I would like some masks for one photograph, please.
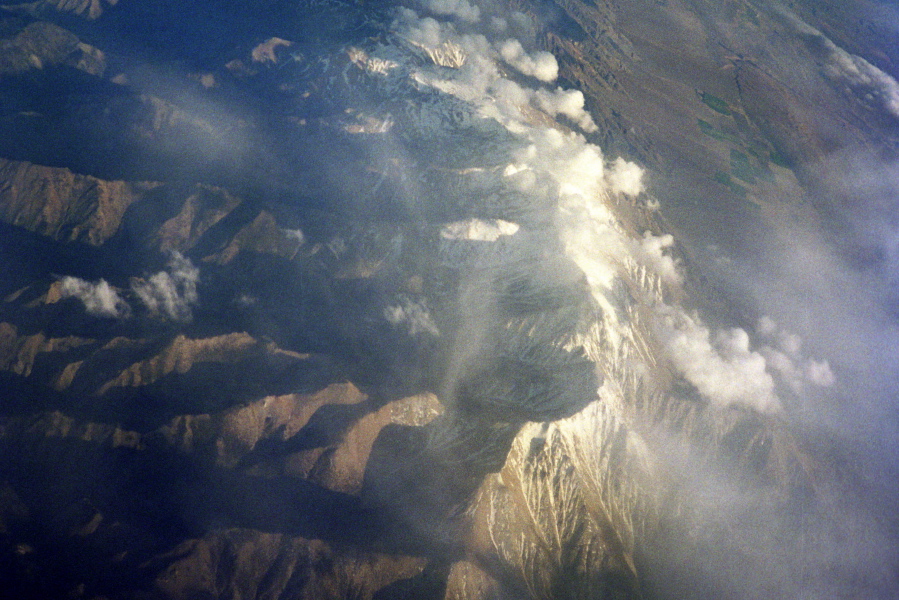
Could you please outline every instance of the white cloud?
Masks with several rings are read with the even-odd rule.
[[[780,409],[780,403],[774,391],[774,380],[766,370],[766,361],[764,355],[750,349],[749,337],[745,330],[736,328],[720,332],[713,336],[710,330],[697,319],[671,307],[660,307],[657,334],[668,357],[686,380],[693,384],[702,396],[713,403],[721,406],[742,405],[751,407],[762,412],[773,412]]]
[[[440,231],[441,238],[455,240],[495,241],[504,236],[514,235],[519,229],[519,224],[499,219],[468,219],[470,220],[456,222],[445,225]]]
[[[585,101],[583,93],[579,90],[566,90],[561,87],[552,92],[541,89],[536,91],[535,98],[537,106],[552,116],[560,114],[568,117],[586,132],[591,133],[598,129],[590,114],[585,109]]]
[[[637,164],[627,161],[619,156],[611,165],[607,172],[606,179],[611,191],[631,196],[638,196],[644,189],[642,180],[643,174],[643,170]]]
[[[625,273],[632,277],[641,272],[655,273],[661,283],[678,286],[683,278],[672,254],[673,236],[648,233],[634,238],[609,209],[612,194],[635,196],[643,192],[643,169],[621,158],[608,162],[599,147],[590,143],[581,134],[527,122],[522,107],[530,104],[552,116],[565,115],[589,133],[597,127],[585,109],[581,91],[530,89],[503,78],[483,37],[459,36],[435,22],[422,19],[405,27],[418,43],[436,46],[452,41],[465,49],[469,60],[454,73],[419,71],[416,79],[470,103],[484,116],[495,119],[530,143],[504,170],[506,186],[526,194],[542,178],[552,179],[560,208],[555,218],[566,253],[586,275],[596,300],[604,306],[604,297],[615,279]],[[675,369],[694,385],[702,396],[719,407],[738,403],[767,413],[781,409],[765,356],[750,347],[749,335],[739,328],[713,334],[700,320],[661,303],[661,289],[646,290],[648,300],[660,307],[656,335]],[[546,81],[554,81],[558,74],[558,65],[550,53],[528,54],[520,41],[510,38],[495,48],[502,60],[524,74]],[[386,308],[384,315],[393,324],[404,324],[414,333],[437,331],[424,307],[407,302]],[[445,238],[498,239],[502,232],[492,223],[476,220],[448,225],[440,233]],[[820,363],[813,369],[818,382],[827,380],[826,368]]]
[[[554,56],[550,52],[538,51],[529,55],[517,39],[509,39],[498,46],[499,54],[505,62],[523,74],[545,82],[554,82],[558,75],[558,65]]]
[[[559,183],[559,190],[564,206],[589,202],[592,213],[601,213],[604,219],[612,216],[602,203],[606,186],[604,181],[605,169],[605,160],[599,147],[588,143],[582,135],[563,132],[553,128],[547,129],[533,129],[528,132],[532,144],[518,155],[519,162],[531,168],[549,173]]]
[[[832,77],[845,80],[853,85],[869,88],[880,101],[887,110],[895,116],[899,117],[899,82],[889,75],[860,57],[849,53],[827,40],[828,47],[832,50],[831,63],[825,68],[825,72]]]
[[[677,261],[670,255],[665,252],[674,246],[674,239],[672,235],[668,234],[656,236],[647,230],[641,240],[631,240],[629,249],[632,255],[644,264],[649,265],[666,283],[678,285],[682,282],[682,276],[678,268]]]
[[[819,361],[812,360],[808,362],[805,368],[805,375],[808,380],[816,386],[825,387],[830,387],[836,383],[836,378],[831,369],[827,360]]]
[[[765,357],[771,371],[795,394],[805,393],[808,384],[821,388],[832,387],[836,382],[836,378],[827,360],[806,359],[802,354],[803,340],[799,335],[780,329],[775,321],[766,315],[760,320],[756,330],[769,344],[762,347],[759,352]]]
[[[386,307],[383,314],[386,320],[393,325],[405,327],[411,335],[415,336],[425,333],[439,338],[440,332],[430,315],[424,301],[414,301],[402,296],[399,304]]]
[[[520,40],[525,39],[532,40],[536,32],[536,26],[533,20],[527,14],[520,11],[513,11],[508,19],[509,24],[516,32],[516,37]]]
[[[535,111],[521,110],[529,104],[554,116],[576,114],[583,106],[576,93],[535,90],[503,79],[495,61],[501,58],[518,70],[538,72],[535,59],[523,51],[534,42],[524,34],[526,16],[504,15],[503,22],[495,21],[494,31],[519,40],[511,43],[487,51],[437,23],[414,30],[421,41],[431,35],[434,49],[450,40],[467,53],[464,65],[452,71],[425,65],[413,72],[416,80],[469,102],[480,115],[498,121],[530,145],[514,157],[504,174],[505,189],[526,194],[547,179],[552,194],[558,193],[559,205],[554,221],[566,253],[585,272],[598,302],[616,279],[626,286],[628,301],[622,303],[624,317],[607,330],[611,346],[627,350],[628,334],[639,334],[649,312],[654,326],[644,351],[659,359],[659,370],[674,369],[713,406],[743,405],[764,412],[778,412],[797,382],[806,387],[847,387],[846,360],[858,360],[862,380],[891,377],[899,370],[863,368],[886,361],[868,359],[871,355],[895,356],[895,331],[872,351],[869,341],[879,335],[856,314],[865,310],[859,301],[868,294],[862,280],[844,277],[833,280],[834,270],[793,250],[795,239],[777,248],[790,248],[790,253],[771,250],[789,276],[777,279],[787,290],[775,290],[770,277],[753,269],[741,277],[741,285],[759,285],[758,301],[769,303],[764,309],[799,330],[803,336],[780,330],[773,319],[763,320],[752,339],[745,329],[714,330],[695,316],[662,302],[671,288],[658,283],[677,283],[682,276],[671,252],[672,236],[649,233],[641,236],[609,208],[622,201],[611,194],[639,195],[643,188],[641,168],[622,159],[608,160],[599,148],[582,137],[545,124],[545,118],[529,119]],[[415,334],[437,334],[425,305],[402,299],[383,310],[386,320]],[[641,361],[620,360],[626,375],[639,377]],[[610,390],[625,380],[611,368],[606,379]],[[801,325],[777,308],[801,316],[808,312],[811,324]],[[852,68],[843,65],[839,77],[846,82],[853,76]],[[609,301],[601,305],[607,317],[620,306]],[[806,358],[803,353],[822,353],[831,361]],[[449,235],[476,236],[460,225],[461,232],[446,230]],[[758,267],[759,257],[746,257],[750,268]],[[813,395],[815,401],[841,390]],[[496,244],[480,244],[491,248],[504,246],[505,239]],[[723,269],[737,269],[740,263],[735,261]],[[837,383],[831,363],[841,378]],[[523,69],[509,61],[525,63]],[[445,246],[477,246],[449,243]],[[855,65],[862,75],[867,70]]]
[[[102,279],[95,283],[89,282],[76,277],[67,276],[60,279],[60,293],[63,298],[75,297],[82,301],[88,314],[101,317],[122,318],[130,315],[130,307],[106,281]]]
[[[421,18],[411,9],[402,8],[398,11],[398,15],[393,25],[393,29],[399,34],[415,44],[433,48],[441,45],[446,38],[444,25],[430,17]]]
[[[468,2],[468,0],[424,0],[424,4],[429,11],[440,15],[453,16],[465,21],[473,23],[478,21],[480,17],[480,11],[479,7]]]
[[[529,127],[524,121],[522,109],[530,104],[553,117],[564,115],[587,133],[597,131],[597,126],[585,108],[585,100],[582,91],[559,88],[551,90],[525,88],[502,76],[497,66],[497,59],[501,59],[522,73],[546,82],[554,81],[558,75],[558,64],[551,53],[540,51],[528,53],[517,39],[510,38],[493,47],[483,34],[459,34],[449,25],[429,17],[421,18],[412,10],[401,9],[394,23],[395,30],[407,40],[424,51],[435,65],[454,68],[455,72],[435,71],[424,68],[413,69],[411,76],[418,83],[430,86],[471,104],[482,116],[497,120],[513,132],[521,133]],[[622,191],[631,192],[640,188],[634,175],[640,171],[633,165],[629,170],[618,173],[614,182]]]
[[[795,334],[787,332],[782,332],[778,341],[780,346],[784,351],[793,356],[798,355],[802,347],[802,341],[801,337]]]
[[[819,30],[809,25],[793,14],[786,11],[782,12],[798,31],[815,39],[826,54],[824,73],[832,79],[844,82],[851,86],[862,88],[880,103],[892,115],[899,117],[899,82],[863,58],[848,52],[836,44]]]
[[[189,321],[192,317],[191,307],[198,302],[197,284],[199,279],[199,269],[189,260],[176,251],[171,257],[167,271],[161,271],[153,275],[146,281],[140,280],[132,282],[132,289],[142,302],[152,313],[161,314],[178,321]]]
[[[510,38],[492,47],[483,36],[461,36],[445,25],[429,19],[419,19],[407,10],[399,27],[412,42],[438,47],[452,42],[465,50],[467,58],[465,64],[451,73],[421,69],[412,75],[415,79],[471,104],[482,115],[500,122],[512,132],[531,142],[506,169],[504,181],[509,188],[526,195],[536,193],[540,181],[551,181],[547,193],[558,195],[560,212],[557,219],[566,252],[585,273],[598,301],[621,270],[645,267],[666,283],[680,283],[680,275],[673,257],[666,253],[673,241],[670,236],[649,236],[633,239],[619,224],[609,208],[610,194],[638,195],[643,191],[642,168],[621,158],[608,163],[599,147],[590,143],[580,134],[529,122],[524,108],[530,104],[553,117],[564,115],[588,133],[598,128],[585,108],[584,94],[578,90],[554,89],[531,89],[503,77],[495,62],[499,58],[523,73],[545,81],[552,81],[558,76],[558,65],[550,53],[527,53],[521,41]],[[481,226],[467,228],[455,225],[442,231],[443,236],[483,236],[489,233]],[[525,15],[511,15],[510,20],[495,26],[507,25],[519,34],[533,25]]]
[[[643,263],[666,278],[676,271],[670,258],[663,256],[661,245],[654,249],[652,239],[631,239],[620,226],[608,206],[611,187],[608,181],[609,170],[604,156],[599,147],[586,141],[583,135],[551,128],[532,128],[525,131],[532,144],[517,155],[518,163],[507,168],[507,174],[519,175],[530,170],[547,174],[558,184],[559,210],[557,221],[566,252],[585,273],[595,297],[601,302],[604,291],[611,286],[619,269],[636,261]],[[622,163],[616,162],[609,167],[617,171]]]
[[[768,336],[772,335],[776,332],[777,328],[777,324],[773,319],[768,316],[763,316],[759,321],[756,330],[759,334]]]

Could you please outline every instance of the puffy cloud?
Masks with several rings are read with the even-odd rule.
[[[439,15],[452,16],[468,22],[477,22],[480,17],[480,11],[479,7],[468,2],[468,0],[425,0],[424,4],[428,10]]]
[[[537,106],[552,116],[560,114],[568,117],[586,132],[593,132],[598,129],[590,114],[584,109],[585,101],[583,93],[579,90],[567,90],[558,87],[555,91],[537,90],[535,97]]]
[[[618,224],[608,205],[610,188],[607,178],[606,160],[599,147],[586,141],[583,135],[561,131],[555,128],[532,128],[526,132],[532,144],[517,155],[518,163],[507,169],[507,173],[520,173],[527,169],[548,174],[558,184],[559,212],[556,219],[566,252],[585,273],[595,297],[602,303],[604,291],[611,286],[620,267],[636,261],[645,263],[648,259],[651,270],[663,265],[662,272],[670,273],[665,263],[671,259],[662,257],[660,246],[657,255],[652,255],[652,241],[631,239]]]
[[[151,276],[146,280],[132,280],[131,290],[152,313],[162,314],[174,320],[186,321],[191,319],[191,308],[198,301],[197,286],[200,271],[189,260],[176,251],[172,256],[165,271],[161,271]],[[67,276],[60,279],[60,293],[62,298],[75,297],[82,301],[88,314],[101,317],[122,318],[130,316],[132,307],[103,279],[93,283],[75,277]]]
[[[522,108],[530,104],[553,117],[564,115],[587,133],[597,131],[597,126],[585,108],[585,100],[582,91],[559,88],[552,90],[526,88],[502,76],[495,60],[499,58],[522,73],[547,82],[555,81],[558,74],[558,64],[551,53],[540,51],[528,54],[519,40],[511,38],[493,46],[484,35],[475,34],[460,35],[449,25],[429,17],[421,18],[413,10],[401,9],[394,23],[396,31],[414,45],[425,51],[434,64],[455,69],[453,73],[423,69],[413,69],[412,78],[419,83],[430,86],[469,103],[485,117],[497,120],[516,133],[524,133],[529,127],[522,117]],[[616,175],[613,186],[627,193],[639,191],[639,168],[626,162],[629,167]]]
[[[130,307],[108,283],[102,279],[95,283],[89,282],[76,277],[67,276],[60,279],[60,293],[63,298],[75,297],[82,301],[88,314],[101,317],[122,318],[130,314]]]
[[[610,209],[611,194],[639,195],[643,189],[643,170],[637,165],[620,158],[607,162],[599,147],[588,142],[582,134],[530,122],[522,109],[529,104],[554,117],[562,114],[588,133],[598,128],[585,108],[584,94],[577,90],[528,88],[503,77],[496,65],[497,56],[522,73],[547,82],[557,79],[558,65],[549,52],[528,54],[520,40],[510,38],[492,47],[483,36],[462,36],[432,19],[419,19],[409,10],[402,28],[413,43],[435,47],[451,42],[466,50],[467,62],[453,72],[420,70],[413,75],[417,80],[470,103],[483,116],[496,120],[530,144],[517,153],[503,175],[508,188],[524,194],[536,193],[539,180],[551,180],[551,194],[557,195],[559,211],[555,219],[565,251],[585,274],[595,297],[602,304],[606,292],[623,270],[637,274],[642,269],[657,274],[660,282],[678,285],[682,278],[675,260],[668,251],[673,244],[673,237],[648,234],[635,238],[621,226]],[[722,404],[740,402],[769,410],[778,406],[770,375],[766,373],[763,356],[722,340],[711,341],[709,331],[697,323],[669,335],[670,346],[680,344],[715,368],[704,378],[698,370],[681,365],[707,397]],[[441,231],[442,238],[492,240],[500,238],[503,228],[485,220],[451,224]],[[511,14],[508,21],[494,23],[494,30],[507,28],[519,32],[530,26],[528,18]],[[399,321],[406,319],[404,306],[390,308],[390,318]]]
[[[537,170],[544,171],[552,175],[558,183],[564,206],[588,202],[593,216],[600,212],[604,219],[610,217],[610,213],[603,206],[601,200],[606,187],[604,182],[605,160],[599,147],[586,142],[583,136],[572,133],[566,133],[553,128],[547,129],[532,129],[529,133],[532,144],[518,155],[519,162]]]
[[[553,118],[563,114],[585,132],[592,133],[598,129],[590,114],[586,111],[583,93],[578,90],[566,90],[562,88],[551,90],[539,89],[535,90],[523,87],[512,81],[501,77],[494,70],[491,74],[491,79],[484,88],[496,103],[496,107],[482,107],[482,112],[489,111],[495,108],[495,114],[487,114],[503,122],[503,117],[511,117],[512,121],[506,120],[505,123],[511,130],[516,128],[515,120],[521,120],[521,109],[530,104]]]
[[[480,219],[468,219],[470,220],[456,222],[448,224],[442,228],[440,234],[442,238],[456,240],[495,241],[504,236],[514,235],[519,229],[519,224],[499,219],[484,220]]]
[[[802,347],[802,340],[800,336],[786,332],[782,332],[779,342],[784,351],[792,355],[798,355]]]
[[[523,73],[548,81],[555,80],[559,66],[549,53],[528,54],[519,40],[508,39],[492,48],[483,36],[461,36],[434,20],[420,19],[406,22],[402,27],[416,43],[445,44],[451,42],[465,49],[467,60],[463,66],[452,73],[421,70],[413,75],[417,80],[469,103],[485,117],[497,120],[512,132],[531,142],[506,169],[504,181],[510,188],[524,194],[536,193],[537,182],[546,179],[553,182],[551,193],[558,195],[560,211],[557,221],[566,251],[586,274],[595,296],[599,298],[612,282],[622,265],[643,264],[667,282],[680,282],[675,260],[663,251],[671,245],[671,236],[632,239],[620,228],[608,207],[609,194],[638,195],[643,189],[641,168],[620,158],[607,164],[600,148],[586,141],[583,135],[531,123],[525,117],[524,106],[531,105],[554,117],[562,114],[588,133],[598,129],[586,109],[583,93],[577,90],[530,89],[503,77],[495,64],[496,55]],[[442,236],[487,235],[487,230],[481,224],[467,229],[455,224],[442,232]],[[513,15],[509,25],[517,31],[528,24]]]
[[[851,85],[865,88],[877,98],[889,112],[895,116],[899,117],[899,82],[889,75],[859,56],[851,54],[840,48],[824,37],[825,44],[831,52],[830,62],[825,68],[825,73],[836,79],[843,79]]]
[[[507,20],[510,27],[514,32],[514,37],[520,40],[526,40],[533,41],[536,34],[536,24],[530,16],[520,11],[514,11],[508,16]]]
[[[476,54],[486,57],[490,52],[490,45],[485,36],[478,34],[459,34],[450,23],[442,22],[430,17],[420,17],[415,11],[405,8],[397,10],[397,15],[392,25],[393,30],[399,35],[417,47],[434,50],[448,44],[457,46],[467,54]]]
[[[401,296],[399,304],[386,307],[383,313],[386,320],[393,325],[405,327],[411,335],[427,334],[436,337],[441,333],[433,321],[427,308],[423,301],[415,301]]]
[[[773,334],[777,329],[777,324],[773,319],[766,315],[760,319],[756,328],[757,333],[768,336]]]
[[[679,372],[708,400],[720,406],[742,405],[751,407],[762,412],[773,412],[780,409],[780,403],[774,391],[775,382],[766,369],[766,361],[764,355],[750,349],[749,336],[745,330],[737,328],[720,332],[713,336],[710,330],[698,320],[674,308],[666,306],[661,307],[657,333],[666,353]]]
[[[441,66],[452,66],[456,69],[449,78],[443,73],[416,72],[412,77],[419,83],[430,86],[469,104],[474,114],[479,112],[481,116],[507,124],[517,110],[510,106],[508,96],[514,88],[504,85],[499,77],[495,62],[479,52],[471,50],[484,40],[476,37],[460,39],[458,45],[464,52],[464,62],[460,64],[445,64]],[[441,64],[442,49],[449,49],[458,42],[448,42],[445,46],[427,51],[436,64]],[[493,86],[498,84],[500,96],[492,96]]]
[[[639,195],[643,188],[641,168],[622,159],[607,160],[597,146],[588,143],[583,136],[533,122],[532,111],[520,110],[528,104],[553,116],[563,115],[577,122],[584,103],[575,92],[530,89],[503,78],[494,61],[501,59],[522,72],[537,71],[535,57],[524,52],[533,40],[522,34],[524,18],[504,14],[504,19],[494,21],[494,35],[518,37],[485,52],[481,46],[466,45],[461,36],[440,27],[422,28],[417,34],[421,40],[432,33],[434,48],[450,40],[468,53],[464,66],[451,72],[426,66],[417,71],[418,80],[466,101],[482,116],[497,120],[529,145],[516,155],[504,173],[506,188],[526,194],[543,180],[551,179],[550,193],[558,196],[558,212],[553,218],[566,253],[583,270],[599,303],[608,316],[620,305],[602,300],[604,294],[612,298],[611,285],[615,280],[625,283],[628,294],[642,309],[605,330],[614,345],[627,343],[628,327],[638,327],[643,307],[654,315],[649,353],[657,346],[662,348],[661,369],[673,368],[715,406],[741,405],[765,412],[778,411],[791,392],[790,381],[810,387],[845,387],[849,378],[842,354],[865,359],[872,355],[894,355],[895,334],[872,352],[866,342],[878,332],[858,328],[859,299],[868,292],[856,278],[832,280],[833,271],[797,253],[778,252],[774,260],[787,262],[792,255],[799,276],[780,277],[787,291],[756,294],[770,304],[763,309],[797,327],[803,337],[780,330],[770,318],[755,331],[768,337],[763,341],[741,329],[712,330],[697,317],[663,303],[664,283],[678,282],[682,276],[670,251],[674,239],[667,235],[635,235],[632,228],[618,220],[610,209],[618,199],[611,194]],[[433,323],[424,306],[405,299],[383,310],[386,320],[415,334],[431,332]],[[815,326],[836,341],[817,339],[793,319],[775,310],[776,303],[809,313]],[[745,257],[751,270],[740,278],[743,285],[760,285],[763,292],[771,292],[771,280],[758,272],[758,257]],[[809,360],[802,356],[808,345],[818,353],[833,344],[842,344],[824,360]],[[446,236],[479,237],[476,229],[455,224],[441,233]],[[899,370],[858,369],[868,379]],[[861,86],[863,79],[843,64],[841,78],[847,82],[854,75]],[[846,307],[837,313],[823,311],[837,299]],[[640,363],[623,361],[624,368],[640,374]],[[609,372],[609,390],[615,389],[617,374]],[[827,280],[806,285],[806,279],[820,276]],[[470,329],[482,332],[484,316]],[[832,315],[823,327],[818,320],[823,313]],[[841,381],[836,382],[830,363],[835,365]],[[719,488],[711,487],[716,502],[721,496]],[[501,247],[507,240],[480,246]],[[847,349],[845,339],[858,344]],[[476,246],[477,244],[445,244],[449,246]],[[867,68],[855,64],[862,75]],[[797,240],[789,239],[791,252]],[[745,510],[738,517],[745,522]],[[753,528],[760,521],[751,518]]]
[[[894,351],[899,345],[899,328],[895,315],[895,285],[879,266],[857,261],[855,254],[843,254],[842,249],[858,244],[867,249],[877,239],[871,229],[859,226],[858,231],[840,227],[838,237],[818,224],[785,219],[774,221],[755,251],[734,254],[731,263],[721,266],[716,275],[752,299],[765,316],[756,327],[761,353],[774,357],[777,351],[791,360],[770,364],[770,372],[783,387],[783,393],[797,396],[789,401],[802,409],[795,416],[863,445],[882,436],[896,436],[895,401],[899,383],[899,355]],[[854,200],[844,205],[850,218],[866,211],[875,199],[860,191],[855,197],[847,192],[844,197]],[[829,177],[851,180],[856,163],[827,162]],[[786,338],[784,334],[801,336],[801,345]],[[798,347],[799,355],[789,353]],[[795,392],[801,386],[802,394]]]
[[[631,240],[629,246],[630,253],[641,262],[649,266],[667,283],[677,285],[682,282],[682,277],[675,259],[665,251],[674,246],[674,239],[672,235],[668,234],[656,236],[647,230],[641,240]]]
[[[446,40],[445,26],[431,17],[420,18],[412,9],[403,8],[398,11],[398,15],[393,25],[393,29],[399,34],[415,44],[427,47],[438,47]]]
[[[178,321],[189,321],[192,317],[191,307],[198,302],[197,284],[199,279],[199,269],[189,260],[176,251],[171,257],[167,271],[161,271],[153,275],[146,281],[140,280],[132,283],[132,289],[142,302],[152,313],[161,314]]]
[[[530,104],[533,92],[508,79],[498,78],[489,85],[489,92],[495,100],[507,109],[508,114],[520,114],[520,107]]]
[[[760,348],[759,352],[766,358],[770,369],[794,394],[804,393],[808,384],[818,387],[832,387],[837,381],[827,360],[807,359],[801,355],[802,339],[799,335],[779,328],[774,320],[766,316],[760,320],[756,330],[769,344]]]
[[[517,39],[509,39],[498,46],[499,54],[505,62],[523,74],[545,82],[552,82],[558,77],[558,64],[554,56],[550,52],[538,51],[529,55]]]
[[[621,193],[631,196],[637,196],[643,191],[644,187],[642,182],[643,170],[636,163],[628,162],[619,156],[611,165],[606,174],[606,180],[611,190],[616,193]]]
[[[820,361],[810,360],[805,367],[805,374],[807,379],[813,384],[820,387],[830,387],[836,383],[836,378],[831,369],[827,360]]]

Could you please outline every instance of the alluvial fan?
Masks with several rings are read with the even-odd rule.
[[[211,7],[143,0],[4,4],[0,22],[0,390],[0,567],[6,595],[18,598],[743,598],[891,598],[898,589],[893,443],[899,428],[889,408],[896,385],[892,360],[868,355],[896,346],[893,196],[877,179],[895,180],[899,85],[891,74],[899,56],[888,40],[899,13],[874,0],[850,3],[561,1],[227,2]],[[828,126],[807,107],[815,97]]]

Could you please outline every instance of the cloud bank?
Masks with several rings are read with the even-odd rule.
[[[782,411],[781,393],[799,394],[811,387],[830,387],[836,379],[828,361],[806,358],[765,338],[756,344],[744,328],[712,329],[699,317],[661,299],[663,287],[680,288],[685,278],[672,251],[676,242],[670,234],[633,236],[609,209],[613,197],[635,198],[644,191],[642,168],[620,157],[610,160],[580,132],[536,124],[527,117],[523,107],[533,107],[552,117],[563,116],[587,134],[598,128],[585,108],[583,92],[564,88],[526,87],[503,76],[496,63],[503,63],[545,84],[558,78],[558,64],[550,53],[528,52],[520,40],[507,36],[513,25],[505,19],[491,19],[493,30],[506,36],[494,41],[480,34],[460,34],[445,23],[404,10],[395,25],[402,35],[426,48],[458,47],[467,59],[452,71],[418,70],[411,75],[417,81],[468,102],[484,117],[496,120],[528,144],[504,170],[505,184],[523,194],[536,194],[538,182],[547,177],[556,183],[559,211],[556,220],[566,252],[583,271],[600,306],[614,306],[608,296],[622,272],[635,279],[648,272],[660,282],[643,291],[656,319],[651,331],[675,370],[695,387],[704,400],[721,407],[737,404],[766,413]],[[441,232],[443,238],[494,241],[504,233],[484,220],[447,225]],[[392,319],[402,321],[404,311],[397,309]]]
[[[822,32],[808,24],[790,11],[782,11],[782,15],[802,34],[814,40],[817,48],[824,56],[824,73],[833,80],[858,88],[863,92],[862,96],[868,94],[875,98],[883,108],[894,116],[899,118],[899,83],[891,76],[861,57],[848,52],[836,44]]]
[[[624,158],[607,158],[589,135],[598,128],[586,109],[582,92],[549,85],[558,80],[558,62],[532,50],[534,38],[525,34],[526,22],[491,14],[483,35],[461,34],[448,24],[420,18],[409,10],[397,30],[430,51],[433,65],[411,67],[413,81],[464,101],[479,116],[502,125],[523,144],[502,171],[503,187],[526,198],[551,197],[554,202],[553,231],[567,256],[584,274],[604,320],[583,339],[599,331],[604,338],[594,346],[625,357],[611,367],[637,379],[651,372],[655,359],[666,374],[673,372],[691,385],[711,416],[759,413],[768,416],[751,421],[789,430],[796,422],[794,408],[802,405],[814,418],[825,412],[845,417],[846,406],[836,406],[854,384],[897,376],[877,373],[887,361],[866,357],[872,351],[886,353],[897,347],[895,331],[877,331],[868,317],[875,313],[863,280],[837,264],[822,245],[788,230],[771,258],[774,268],[761,269],[757,255],[729,263],[726,269],[747,269],[739,274],[749,299],[759,303],[745,314],[727,315],[725,319],[740,319],[741,327],[714,326],[677,301],[686,295],[684,267],[678,260],[673,236],[656,231],[646,232],[618,217],[621,206],[634,205],[644,190],[644,171]],[[711,501],[704,514],[737,532],[737,544],[773,533],[769,524],[745,521],[745,517],[784,517],[763,498],[746,497],[764,491],[722,474],[723,486],[696,461],[687,461],[686,474]],[[841,49],[815,29],[804,30],[823,50],[825,74],[831,79],[870,95],[894,115],[899,111],[899,84],[864,60]],[[452,224],[440,231],[443,238],[494,241],[498,247],[509,241],[484,223]],[[742,582],[757,575],[763,587],[773,570],[794,568],[764,554],[790,548],[782,540],[759,545],[759,564],[752,564]],[[421,311],[401,303],[385,310],[387,320],[412,330]],[[475,333],[485,329],[489,308],[466,325]],[[718,507],[728,485],[740,490],[728,507]],[[526,239],[532,224],[515,217],[521,224],[512,241]],[[852,390],[856,408],[871,395]],[[857,411],[859,424],[869,424],[872,413]],[[826,557],[823,568],[846,563],[839,558]],[[447,60],[447,48],[458,48],[459,60]],[[886,244],[899,238],[887,230],[881,237]],[[715,412],[734,405],[746,410]],[[771,314],[752,327],[759,314]],[[824,409],[826,399],[835,410]],[[808,517],[805,506],[797,511]]]

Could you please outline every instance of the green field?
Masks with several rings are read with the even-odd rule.
[[[715,181],[727,187],[735,194],[743,198],[745,198],[748,194],[748,189],[733,180],[729,174],[721,171],[717,171],[713,178]]]
[[[702,133],[716,140],[727,141],[737,144],[741,141],[737,137],[732,134],[720,130],[710,123],[701,119],[698,119],[698,126]]]
[[[700,92],[700,100],[710,108],[719,113],[728,116],[732,114],[730,109],[728,103],[724,100],[707,92]]]

